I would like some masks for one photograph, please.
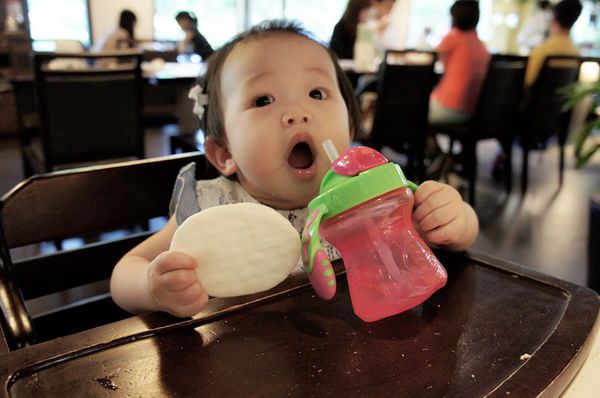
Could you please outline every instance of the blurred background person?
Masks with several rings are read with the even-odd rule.
[[[547,36],[550,23],[552,16],[552,8],[550,2],[545,0],[538,0],[536,7],[532,13],[526,18],[521,28],[517,37],[517,42],[521,47],[523,52],[528,53],[533,48],[537,46],[543,42]]]
[[[136,15],[131,10],[125,9],[120,13],[118,26],[108,32],[92,47],[92,51],[99,52],[138,47],[134,32],[137,19]]]
[[[431,37],[432,31],[431,27],[424,27],[423,31],[419,37],[416,41],[414,46],[416,50],[427,51],[433,50],[433,46],[431,44]]]
[[[563,0],[554,6],[552,10],[552,19],[550,23],[549,33],[549,37],[531,51],[528,62],[525,79],[526,85],[530,86],[535,82],[546,57],[550,55],[571,55],[576,56],[580,55],[580,51],[573,41],[570,35],[571,29],[581,14],[582,6],[578,0]]]
[[[525,78],[525,86],[527,88],[534,84],[538,77],[541,69],[547,56],[554,55],[571,55],[576,56],[580,55],[580,51],[573,41],[570,36],[571,29],[581,14],[582,6],[578,0],[564,0],[556,4],[552,9],[552,18],[549,29],[549,36],[539,45],[532,50],[528,60]],[[500,147],[497,155],[492,167],[492,176],[499,179],[507,172],[504,169],[504,163],[505,155]],[[529,97],[529,90],[526,90],[523,103],[526,104]],[[547,143],[538,143],[539,146],[544,147]]]
[[[354,47],[356,39],[357,27],[359,23],[365,23],[369,16],[372,0],[349,0],[342,16],[335,26],[332,35],[329,45],[330,49],[341,59],[354,59]]]
[[[395,0],[373,0],[371,4],[370,17],[374,27],[375,33],[374,38],[377,54],[382,57],[386,49],[396,47],[395,43],[390,43],[390,41],[394,40],[394,36],[393,31],[395,27],[391,18],[392,11],[395,5]]]
[[[187,11],[181,11],[174,17],[186,36],[181,44],[180,52],[187,55],[196,54],[200,55],[203,61],[206,61],[214,51],[212,47],[203,35],[198,31],[198,22],[196,17],[194,14]]]
[[[431,94],[429,112],[429,122],[433,124],[463,123],[469,120],[474,112],[477,100],[486,74],[490,56],[485,45],[478,37],[476,29],[479,19],[479,6],[477,1],[471,0],[458,0],[450,7],[451,23],[451,29],[436,49],[443,64],[444,70],[442,78]]]
[[[367,28],[370,32],[369,34],[372,45],[381,53],[383,49],[383,36],[390,23],[389,15],[396,0],[349,0],[342,16],[335,26],[332,35],[329,45],[330,49],[341,59],[351,59],[355,58],[355,46],[357,38],[357,31],[363,28]]]

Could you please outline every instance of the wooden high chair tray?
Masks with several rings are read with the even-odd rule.
[[[592,290],[491,259],[446,253],[437,253],[449,272],[449,284],[423,304],[402,314],[372,323],[364,323],[353,314],[344,274],[338,275],[338,292],[332,301],[319,299],[302,276],[291,278],[267,294],[233,299],[215,299],[195,318],[181,321],[161,313],[147,314],[4,354],[0,358],[0,374],[4,396],[185,396],[252,397],[363,396],[450,397],[559,395],[580,368],[592,345],[591,335],[599,310],[598,295]]]

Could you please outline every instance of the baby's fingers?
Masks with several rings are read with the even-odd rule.
[[[197,264],[196,260],[186,254],[174,252],[163,252],[151,262],[147,270],[147,278],[151,291],[163,290],[165,289],[173,291],[181,290],[193,283],[197,278],[195,271]]]
[[[161,275],[177,270],[194,270],[197,266],[197,261],[189,255],[183,253],[166,251],[160,254],[151,262],[148,268],[147,273],[148,280],[154,280],[161,277]]]
[[[197,279],[196,282],[181,291],[175,292],[163,291],[156,299],[163,309],[175,316],[184,317],[194,315],[203,309],[208,301],[208,294]]]
[[[452,222],[457,216],[456,212],[452,210],[451,206],[447,205],[432,210],[420,219],[419,220],[415,214],[415,219],[421,231],[426,232],[431,231],[435,229],[446,225]]]
[[[463,218],[457,217],[451,221],[440,226],[423,232],[427,241],[432,244],[439,245],[452,245],[459,241],[463,234],[465,229],[465,223]]]
[[[157,276],[156,285],[158,288],[162,288],[167,291],[176,293],[188,288],[199,280],[195,270],[185,269],[176,269],[176,270],[164,273]]]
[[[432,212],[448,205],[455,200],[460,199],[460,195],[456,191],[456,198],[453,191],[450,187],[443,184],[432,181],[427,181],[420,186],[415,193],[415,206],[416,206],[413,216],[418,223]]]
[[[154,271],[159,274],[161,274],[172,271],[178,269],[195,269],[197,265],[196,260],[192,257],[184,253],[168,251],[162,253],[152,262],[154,266]]]

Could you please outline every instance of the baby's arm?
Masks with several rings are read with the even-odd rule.
[[[471,246],[477,237],[479,230],[479,225],[477,217],[472,207],[463,201],[459,193],[449,185],[434,181],[426,181],[415,191],[415,204],[414,219],[418,228],[428,243],[441,246],[449,250],[458,251],[463,250]]]
[[[167,252],[173,235],[177,227],[173,216],[166,226],[161,230],[128,252],[116,265],[111,276],[110,286],[113,299],[119,306],[130,312],[137,313],[152,311],[163,311],[182,317],[194,315],[204,307],[209,299],[197,276],[195,269],[197,265],[196,261],[186,254],[175,252]]]

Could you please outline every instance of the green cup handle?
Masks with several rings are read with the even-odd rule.
[[[408,181],[408,187],[413,193],[418,189],[418,185],[411,181]]]
[[[322,217],[327,213],[326,205],[322,204],[315,209],[311,211],[307,217],[304,230],[302,234],[302,258],[305,272],[307,273],[310,281],[317,294],[324,299],[330,299],[334,296],[336,289],[336,283],[334,271],[330,261],[321,243],[319,229]]]

